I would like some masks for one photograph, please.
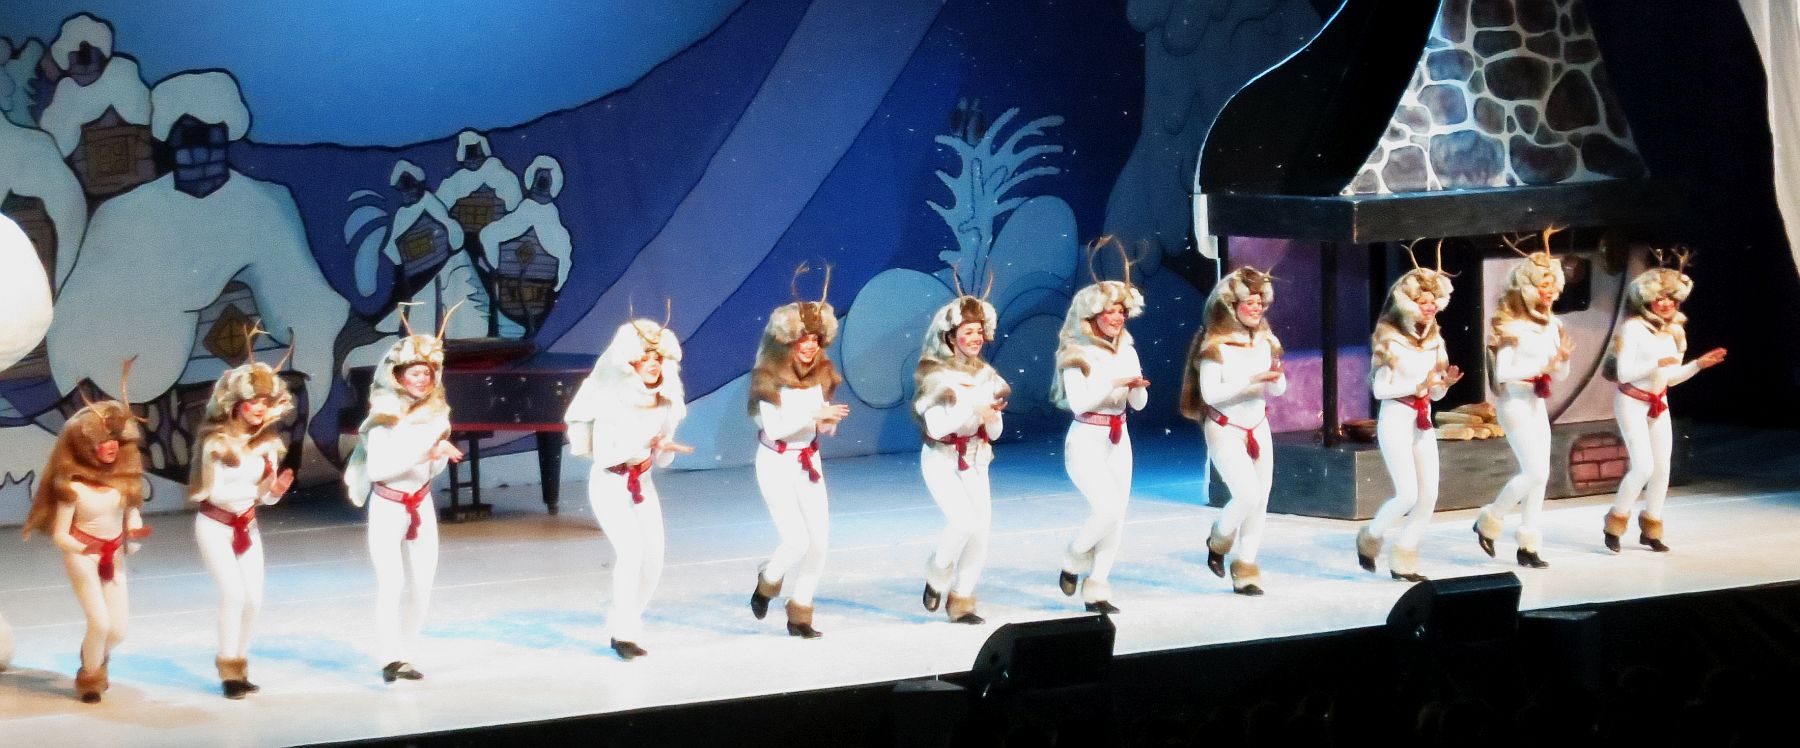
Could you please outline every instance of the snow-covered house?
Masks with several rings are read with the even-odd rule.
[[[560,164],[549,155],[539,155],[526,170],[526,198],[511,212],[482,230],[480,238],[490,266],[494,268],[494,285],[500,311],[530,334],[546,316],[569,273],[572,243],[568,230],[562,223],[558,207],[552,202],[562,189],[564,180]]]
[[[82,13],[67,20],[45,58],[52,69],[59,71],[53,92],[38,119],[39,126],[54,138],[60,151],[94,203],[156,178],[156,171],[150,127],[150,91],[141,78],[135,59],[113,53],[111,25]]]

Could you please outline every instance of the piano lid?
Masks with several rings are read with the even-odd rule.
[[[1247,84],[1223,107],[1203,146],[1195,181],[1209,201],[1209,233],[1310,238],[1359,242],[1533,230],[1549,226],[1644,223],[1670,219],[1682,202],[1672,185],[1645,179],[1646,169],[1611,87],[1582,0],[1347,0],[1305,47]]]

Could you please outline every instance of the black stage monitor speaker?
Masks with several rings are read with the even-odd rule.
[[[983,645],[971,669],[970,687],[975,693],[985,695],[991,692],[1072,686],[1103,683],[1107,678],[1115,637],[1115,627],[1106,616],[1095,615],[1072,618],[1007,624],[996,630]]]
[[[1436,643],[1457,643],[1485,641],[1508,637],[1516,633],[1518,622],[1518,606],[1521,590],[1519,579],[1511,572],[1420,582],[1404,593],[1391,610],[1387,622],[1388,628],[1403,639]]]

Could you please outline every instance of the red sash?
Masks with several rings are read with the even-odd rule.
[[[232,549],[237,556],[241,556],[251,548],[251,540],[249,532],[250,524],[256,519],[256,506],[251,506],[240,514],[234,514],[228,510],[210,502],[200,502],[199,513],[233,529]]]
[[[651,470],[654,459],[654,454],[652,458],[644,460],[634,465],[622,464],[606,468],[609,471],[626,477],[626,486],[631,496],[633,504],[641,504],[643,500],[640,477]]]
[[[415,492],[408,494],[376,482],[373,486],[374,493],[379,497],[399,503],[406,507],[409,517],[409,524],[405,538],[410,541],[416,539],[422,520],[419,510],[420,503],[430,494],[430,483],[422,484]]]
[[[151,528],[145,527],[131,531],[123,532],[117,537],[109,540],[96,537],[79,529],[72,522],[69,531],[72,537],[86,546],[83,553],[93,553],[99,555],[98,575],[102,581],[111,581],[116,573],[115,558],[118,551],[122,549],[127,539],[140,539],[151,535]]]
[[[941,439],[933,440],[939,443],[954,446],[957,452],[958,466],[958,471],[966,471],[971,467],[967,459],[967,450],[971,442],[980,441],[978,442],[991,444],[992,440],[988,435],[983,424],[976,433],[965,436],[952,435]]]
[[[1219,425],[1225,427],[1237,428],[1245,432],[1246,440],[1246,453],[1253,461],[1260,458],[1260,446],[1255,436],[1254,429],[1263,422],[1261,421],[1248,427],[1230,422],[1226,415],[1217,409],[1209,407],[1210,414],[1209,418]],[[1267,417],[1267,411],[1265,407],[1264,421]]]
[[[1551,396],[1551,383],[1552,379],[1549,374],[1542,374],[1524,381],[1532,384],[1535,395],[1540,398],[1547,399]]]
[[[1667,388],[1653,393],[1628,384],[1621,383],[1618,390],[1627,396],[1640,401],[1648,403],[1649,407],[1648,417],[1652,419],[1658,418],[1668,410],[1667,397]]]
[[[817,483],[821,481],[822,475],[813,463],[818,450],[816,435],[813,440],[805,446],[798,449],[797,453],[800,465],[807,473],[811,482]],[[761,445],[774,451],[779,454],[786,454],[792,445],[785,441],[770,439],[765,433],[759,430],[758,439]]]
[[[1109,427],[1109,441],[1114,444],[1118,444],[1121,440],[1123,427],[1127,416],[1122,412],[1118,414],[1105,414],[1093,412],[1075,414],[1074,420],[1081,423]]]
[[[1420,431],[1427,431],[1433,428],[1432,424],[1429,397],[1406,396],[1394,399],[1396,402],[1411,408],[1416,411],[1415,424]]]

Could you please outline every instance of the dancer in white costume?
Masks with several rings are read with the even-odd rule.
[[[294,409],[293,399],[278,373],[285,361],[272,366],[252,360],[225,372],[215,384],[199,433],[188,499],[196,505],[195,537],[202,559],[219,589],[218,648],[215,663],[225,698],[237,699],[261,689],[247,679],[247,656],[253,627],[264,596],[264,551],[257,518],[257,506],[277,503],[293,483],[293,470],[278,468],[287,450],[281,426]],[[247,335],[245,351],[253,351],[254,330]]]
[[[1267,398],[1284,395],[1287,385],[1281,359],[1283,347],[1263,316],[1273,297],[1272,276],[1253,267],[1235,269],[1216,284],[1205,305],[1203,326],[1190,347],[1182,388],[1181,409],[1185,417],[1201,422],[1209,460],[1231,494],[1207,537],[1208,569],[1216,576],[1225,577],[1227,554],[1235,553],[1229,566],[1233,591],[1248,596],[1262,596],[1260,569],[1256,562],[1261,542],[1273,472],[1272,437],[1267,416]]]
[[[913,410],[924,434],[919,463],[925,484],[948,522],[927,565],[923,604],[928,611],[937,611],[948,591],[947,615],[952,622],[971,624],[986,622],[976,612],[975,589],[987,556],[991,518],[989,464],[994,456],[992,441],[1003,432],[1003,412],[1011,388],[981,356],[982,347],[995,337],[998,313],[986,300],[968,295],[961,295],[933,313],[915,371]]]
[[[1126,427],[1127,409],[1140,410],[1147,404],[1149,380],[1145,379],[1132,337],[1125,329],[1126,320],[1142,314],[1145,302],[1142,293],[1130,283],[1130,262],[1126,260],[1123,281],[1098,280],[1075,293],[1059,333],[1056,368],[1050,394],[1055,405],[1071,412],[1073,418],[1064,440],[1065,471],[1090,505],[1090,516],[1066,548],[1057,584],[1065,596],[1074,596],[1078,581],[1086,611],[1115,614],[1120,610],[1111,603],[1110,572],[1117,559],[1132,482],[1133,458],[1130,434]],[[1103,245],[1115,242],[1105,237],[1090,247],[1090,261]]]
[[[1612,553],[1621,553],[1620,540],[1628,525],[1630,511],[1642,494],[1646,507],[1638,514],[1639,543],[1659,553],[1670,550],[1663,540],[1662,510],[1669,483],[1673,433],[1667,398],[1668,389],[1725,360],[1726,350],[1719,347],[1683,364],[1687,347],[1686,318],[1678,309],[1692,291],[1693,282],[1683,271],[1688,257],[1685,252],[1678,254],[1677,268],[1658,267],[1641,273],[1627,288],[1627,315],[1602,366],[1607,378],[1619,383],[1614,399],[1615,417],[1629,454],[1629,469],[1620,482],[1612,506],[1604,521],[1604,544]]]
[[[642,631],[642,615],[663,571],[665,540],[659,493],[651,469],[668,465],[677,454],[692,453],[692,449],[673,441],[676,428],[687,412],[679,373],[682,350],[674,332],[648,319],[635,319],[621,326],[582,384],[565,415],[572,453],[593,458],[588,483],[589,500],[596,520],[615,553],[612,575],[612,598],[607,620],[612,649],[627,662],[648,652],[638,645]]]
[[[143,498],[140,419],[128,408],[129,398],[122,381],[120,399],[89,403],[66,421],[40,478],[23,532],[26,539],[34,530],[46,533],[63,553],[63,564],[87,622],[80,652],[80,668],[75,677],[75,692],[84,703],[97,703],[108,686],[109,653],[124,639],[129,616],[127,575],[123,555],[136,550],[135,541],[151,534],[139,514]],[[128,360],[124,369],[128,378],[131,364]]]
[[[405,658],[426,617],[437,564],[438,539],[436,509],[430,491],[432,479],[463,454],[449,440],[450,420],[440,376],[443,364],[442,328],[437,337],[413,334],[409,327],[406,335],[394,344],[375,368],[371,386],[369,413],[359,428],[361,439],[346,465],[345,480],[351,502],[358,506],[368,505],[367,545],[376,575],[376,661],[383,662],[382,675],[384,682],[424,677]],[[408,575],[412,583],[402,612],[402,592]]]
[[[759,430],[755,469],[759,488],[782,540],[773,555],[761,566],[750,603],[755,618],[765,618],[770,600],[781,593],[785,582],[792,582],[786,607],[788,634],[810,639],[822,636],[814,626],[813,598],[822,573],[828,542],[828,502],[822,461],[818,453],[817,437],[834,434],[838,423],[850,413],[847,405],[829,402],[841,378],[825,352],[839,330],[837,318],[823,291],[819,301],[796,301],[773,310],[763,333],[752,377],[748,409]],[[830,270],[827,266],[824,286],[829,289]],[[796,278],[807,270],[804,264],[796,272]]]
[[[29,238],[10,218],[0,214],[0,371],[8,368],[23,358],[42,341],[51,324],[53,305],[47,275]],[[13,650],[11,631],[3,616],[0,616],[0,672],[9,666]]]
[[[1395,492],[1377,511],[1372,521],[1359,530],[1355,540],[1359,565],[1373,573],[1388,530],[1405,517],[1399,539],[1388,551],[1390,574],[1394,579],[1415,582],[1427,580],[1418,571],[1418,548],[1435,509],[1440,481],[1437,434],[1432,418],[1431,403],[1444,397],[1449,387],[1463,377],[1459,368],[1449,364],[1436,314],[1447,305],[1453,290],[1450,278],[1441,271],[1441,244],[1438,270],[1416,266],[1395,282],[1371,340],[1371,392],[1379,402],[1376,431],[1379,448]]]
[[[1518,564],[1529,568],[1547,568],[1549,564],[1539,556],[1542,539],[1540,523],[1550,469],[1551,427],[1547,404],[1553,382],[1566,378],[1574,343],[1551,309],[1566,284],[1562,263],[1548,251],[1549,232],[1544,233],[1545,250],[1527,254],[1510,272],[1497,310],[1490,323],[1487,345],[1489,385],[1496,398],[1496,414],[1520,469],[1502,488],[1494,501],[1480,510],[1473,528],[1481,550],[1491,557],[1495,555],[1494,543],[1504,528],[1504,517],[1515,505],[1521,505],[1521,522],[1516,532]]]

